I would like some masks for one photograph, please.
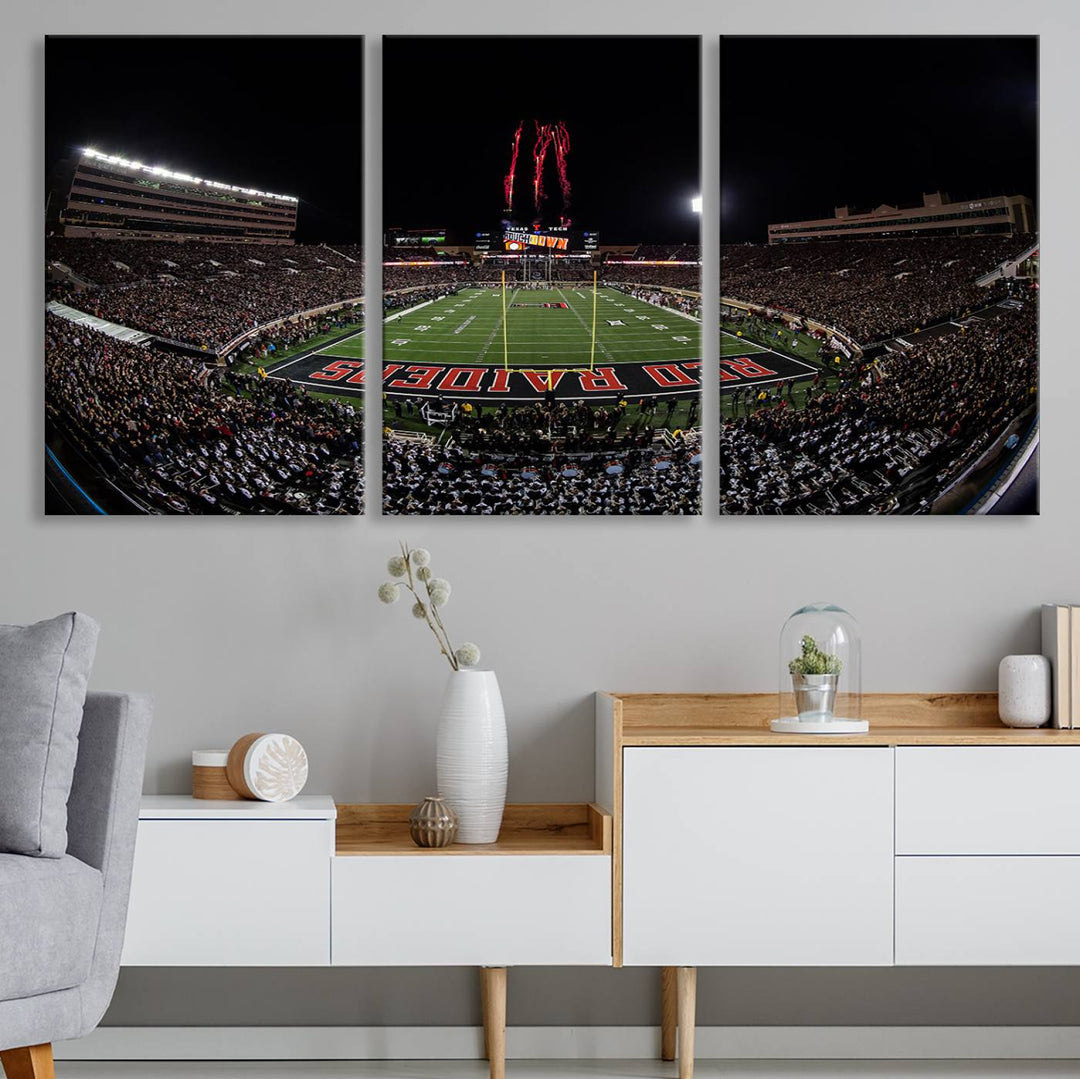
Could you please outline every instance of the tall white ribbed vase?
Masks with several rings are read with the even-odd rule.
[[[438,793],[456,812],[458,819],[457,842],[468,844],[491,843],[497,839],[505,805],[508,766],[507,737],[504,709],[497,680],[494,671],[463,669],[452,672],[444,695],[437,730],[436,764]]]

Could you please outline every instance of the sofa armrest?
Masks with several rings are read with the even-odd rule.
[[[113,994],[122,951],[147,744],[152,715],[152,698],[142,695],[98,692],[87,694],[71,795],[68,804],[68,853],[102,872],[104,894],[90,977],[82,988],[83,1033],[89,1032],[100,1020]]]
[[[68,853],[108,875],[110,848],[116,844],[132,848],[141,796],[146,746],[152,711],[152,700],[148,696],[90,691],[86,698],[72,787],[68,803]]]

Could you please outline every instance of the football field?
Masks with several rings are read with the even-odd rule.
[[[592,344],[594,298],[592,286],[566,286],[545,289],[506,288],[504,322],[502,289],[496,288],[463,290],[386,320],[384,331],[384,359],[386,363],[414,363],[495,364],[539,370],[580,368],[598,364],[694,361],[700,359],[700,323],[673,310],[658,307],[611,288],[599,287],[595,299],[595,349]]]

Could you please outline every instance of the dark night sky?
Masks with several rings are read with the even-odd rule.
[[[1037,198],[1037,38],[1019,38],[750,38],[726,37],[721,48],[721,229],[724,242],[765,242],[767,224],[831,216],[835,206],[869,209],[882,203],[918,204],[922,193],[940,190],[957,199],[1003,194]]]
[[[384,224],[388,227],[441,227],[463,236],[498,226],[503,200],[502,179],[509,166],[511,137],[520,120],[524,122],[515,193],[529,187],[535,134],[531,121],[566,122],[571,142],[567,169],[572,188],[571,218],[575,228],[601,231],[601,241],[698,241],[699,217],[691,212],[688,201],[699,192],[699,42],[697,38],[466,37],[454,38],[392,37],[384,40],[383,73],[387,111],[384,121]],[[550,153],[544,182],[556,211],[560,202]],[[526,202],[515,197],[515,217],[527,221]]]
[[[362,38],[346,37],[157,38],[118,37],[48,38],[46,46],[46,177],[55,163],[85,146],[215,180],[299,197],[298,239],[312,241],[360,242],[362,222],[362,119],[363,111]]]

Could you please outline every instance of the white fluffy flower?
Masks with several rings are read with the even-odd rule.
[[[416,570],[416,575],[419,580],[425,582],[431,579],[431,569],[425,565]]]
[[[413,566],[421,568],[427,567],[431,560],[431,556],[428,550],[422,548],[418,548],[410,551],[410,560]]]
[[[471,642],[464,642],[455,652],[455,657],[460,667],[468,668],[476,666],[480,659],[481,653],[477,645]]]
[[[450,583],[446,579],[440,578],[432,578],[427,583],[427,591],[434,601],[436,595],[441,596],[436,605],[440,606],[446,603],[450,596],[452,589]]]
[[[400,586],[393,582],[383,582],[378,589],[378,597],[380,601],[386,604],[391,604],[396,602],[400,596]]]
[[[450,588],[435,587],[429,589],[429,599],[434,607],[444,607],[450,598]]]
[[[403,577],[406,573],[406,564],[405,559],[401,556],[394,556],[387,562],[387,570],[392,577],[399,578]]]
[[[421,602],[417,601],[412,608],[412,613],[415,619],[424,619],[426,616],[426,612],[424,606]]]

